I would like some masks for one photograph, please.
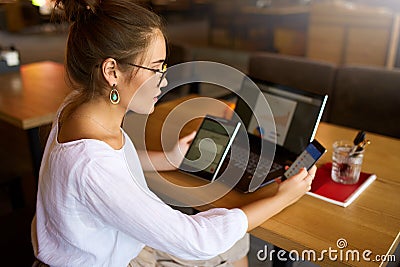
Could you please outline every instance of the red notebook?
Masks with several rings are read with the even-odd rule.
[[[361,172],[360,177],[358,183],[351,185],[347,185],[341,184],[334,182],[331,178],[331,173],[332,163],[327,163],[317,169],[316,175],[314,181],[313,181],[311,190],[307,194],[312,196],[329,202],[343,207],[347,207],[377,178],[375,174]]]

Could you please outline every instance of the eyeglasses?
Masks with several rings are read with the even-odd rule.
[[[165,63],[163,63],[161,70],[157,69],[149,68],[144,66],[138,65],[131,63],[125,63],[127,64],[135,67],[145,69],[154,72],[156,75],[156,73],[160,73],[161,75],[160,79],[157,85],[159,87],[165,76],[167,72],[167,64]]]

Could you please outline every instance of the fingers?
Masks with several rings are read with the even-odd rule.
[[[314,179],[317,168],[314,166],[312,166],[307,172],[307,169],[305,167],[301,168],[298,173],[297,175],[303,178],[304,179],[305,179],[309,178]]]
[[[306,178],[308,174],[307,170],[304,166],[303,168],[301,168],[297,174],[294,176],[298,179],[302,180]]]
[[[308,172],[311,176],[315,176],[315,175],[317,168],[315,165],[311,167],[308,171]]]
[[[188,135],[185,136],[181,138],[181,141],[187,143],[191,142],[194,138],[196,134],[196,131],[194,131]]]
[[[308,186],[311,190],[311,185],[314,178],[314,176],[307,174],[307,175],[304,180],[304,181]]]
[[[306,168],[301,168],[296,177],[298,179],[305,184],[307,191],[309,191],[311,190],[311,186],[315,176],[316,168],[314,165],[308,172]]]
[[[316,169],[318,169],[314,166],[307,171],[307,170],[305,167],[301,168],[297,174],[290,178],[298,181],[296,182],[303,185],[305,190],[310,192],[312,183],[315,177]],[[280,180],[276,180],[278,184],[282,183],[283,181]]]
[[[308,184],[308,191],[310,191],[312,186],[311,186],[313,181],[315,177],[316,169],[317,169],[314,165],[308,172],[307,176],[306,176],[305,180]]]
[[[312,167],[308,172],[306,168],[301,168],[298,173],[286,180],[285,182],[279,183],[278,192],[284,194],[288,197],[293,197],[293,201],[290,203],[293,203],[303,196],[305,194],[312,189],[312,184],[316,171],[316,167]]]

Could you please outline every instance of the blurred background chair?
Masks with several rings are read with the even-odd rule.
[[[400,138],[400,118],[399,114],[400,106],[399,88],[400,84],[400,70],[390,70],[377,67],[351,66],[344,66],[338,70],[333,90],[334,94],[332,100],[329,121],[333,123],[359,129],[390,136]]]
[[[259,52],[251,55],[249,59],[249,77],[299,89],[320,94],[328,94],[328,100],[322,120],[326,121],[329,113],[331,104],[332,86],[334,81],[336,70],[336,66],[335,64],[322,61],[312,60],[302,57],[292,56],[270,53]]]

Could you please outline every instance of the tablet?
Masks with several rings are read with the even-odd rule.
[[[179,170],[202,178],[211,181],[211,182],[215,180],[232,143],[237,134],[241,124],[240,122],[229,121],[224,119],[206,115],[201,124],[182,162],[179,167]]]

